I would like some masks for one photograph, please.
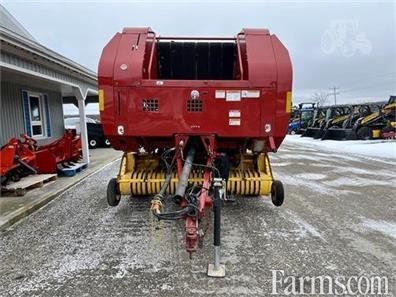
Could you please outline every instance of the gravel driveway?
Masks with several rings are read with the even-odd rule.
[[[184,249],[183,222],[154,222],[149,213],[149,199],[125,198],[117,208],[108,208],[105,197],[107,181],[116,174],[119,164],[112,164],[73,187],[43,208],[0,234],[0,296],[187,296],[219,295],[226,296],[269,296],[273,289],[273,276],[275,269],[289,276],[370,276],[375,275],[388,277],[390,296],[395,292],[396,243],[395,162],[361,158],[355,155],[336,154],[286,142],[279,152],[271,155],[274,175],[285,183],[287,199],[281,208],[273,207],[268,198],[258,197],[249,198],[243,197],[223,207],[222,245],[223,261],[226,265],[226,277],[222,279],[206,278],[206,266],[212,259],[211,234],[208,234],[202,249],[190,260]],[[285,287],[279,287],[277,292],[283,295]]]

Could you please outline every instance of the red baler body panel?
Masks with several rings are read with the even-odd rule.
[[[127,28],[121,33],[117,33],[104,49],[99,64],[99,88],[104,93],[101,111],[101,118],[105,135],[116,149],[127,151],[136,151],[139,145],[167,146],[174,143],[174,134],[204,135],[215,134],[218,147],[238,148],[243,143],[261,140],[264,144],[264,150],[269,151],[277,149],[286,135],[291,106],[290,95],[292,84],[292,68],[290,58],[286,49],[274,35],[263,29],[244,29],[236,38],[197,38],[170,38],[158,37],[148,28]],[[170,67],[177,64],[175,57],[188,66],[176,68],[180,72],[189,67],[196,70],[186,74],[191,79],[161,77],[160,72],[168,71],[164,76],[179,76],[176,72],[166,70],[167,64],[158,61],[169,58]],[[216,59],[214,63],[219,67],[211,67],[202,64],[229,53],[236,53],[228,59],[233,61],[232,65],[224,65]],[[184,52],[193,51],[194,65]],[[228,73],[232,74],[232,78],[220,79]],[[188,41],[185,43],[176,44],[180,39]],[[199,93],[198,98],[193,98],[192,93]],[[172,56],[175,52],[183,55]],[[206,41],[201,45],[196,44],[201,41]],[[207,79],[211,75],[217,79]],[[216,73],[217,68],[224,72]],[[118,129],[122,125],[122,134]],[[166,50],[170,48],[168,57]],[[159,42],[164,42],[161,48]],[[164,52],[159,54],[159,48]]]

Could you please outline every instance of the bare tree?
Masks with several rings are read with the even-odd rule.
[[[323,106],[326,102],[330,94],[321,92],[316,92],[312,94],[312,97],[313,101],[318,105],[316,106]]]

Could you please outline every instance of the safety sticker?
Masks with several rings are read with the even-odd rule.
[[[240,117],[241,115],[241,114],[240,110],[229,110],[229,117]]]
[[[225,90],[216,90],[215,93],[215,98],[218,99],[225,99],[226,95],[224,94],[226,93]]]
[[[241,123],[239,118],[230,118],[229,121],[229,126],[240,126]]]
[[[260,96],[260,90],[242,90],[241,92],[242,98],[259,98]]]
[[[226,93],[226,101],[240,101],[241,99],[241,94],[240,90],[227,90]]]

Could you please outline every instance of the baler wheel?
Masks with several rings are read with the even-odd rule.
[[[118,205],[120,201],[121,196],[119,193],[117,182],[116,178],[112,178],[109,182],[108,184],[107,191],[107,201],[109,205],[110,206],[114,207]]]
[[[284,198],[284,189],[283,185],[281,181],[276,180],[272,182],[271,189],[271,198],[274,205],[279,207],[280,206],[283,204]]]

